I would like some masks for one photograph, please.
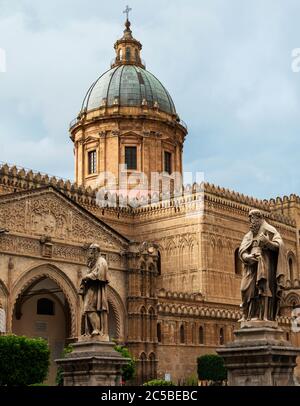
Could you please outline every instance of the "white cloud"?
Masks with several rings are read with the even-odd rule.
[[[300,193],[300,182],[294,176],[291,165],[297,165],[299,146],[298,128],[300,76],[291,71],[291,50],[300,47],[300,29],[297,18],[300,8],[298,0],[271,0],[244,2],[237,0],[213,0],[209,2],[196,0],[178,1],[155,0],[151,2],[131,0],[134,35],[143,43],[143,57],[147,63],[147,68],[163,82],[172,95],[181,118],[187,122],[190,130],[185,149],[186,169],[205,172],[206,180],[250,194],[262,197],[293,192]],[[8,72],[0,74],[0,128],[1,160],[68,177],[73,173],[73,147],[68,135],[68,124],[77,114],[86,90],[95,79],[107,69],[114,55],[113,44],[122,33],[124,1],[107,3],[91,0],[87,3],[82,0],[71,0],[44,2],[37,0],[14,1],[0,0],[0,47],[6,50]]]

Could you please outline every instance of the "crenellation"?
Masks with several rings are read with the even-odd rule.
[[[282,206],[284,202],[289,203],[300,202],[300,198],[296,195],[286,196],[282,199],[279,198],[268,201],[262,201],[248,197],[227,189],[217,187],[208,183],[203,184],[194,184],[192,188],[189,184],[184,190],[184,194],[189,191],[190,195],[172,198],[165,200],[161,200],[163,195],[159,195],[159,202],[144,205],[136,208],[124,207],[119,207],[119,202],[125,199],[121,194],[116,202],[116,207],[105,208],[106,213],[109,208],[109,213],[129,213],[135,217],[139,217],[156,216],[169,216],[174,213],[191,210],[193,202],[201,201],[204,193],[204,201],[210,202],[216,205],[220,205],[223,211],[227,206],[227,210],[238,211],[242,214],[248,212],[250,208],[254,207],[263,209],[267,218],[273,219],[285,224],[295,226],[295,221],[282,213],[278,213],[278,205]],[[87,207],[96,207],[96,190],[89,186],[85,188],[74,183],[69,180],[60,179],[39,173],[35,173],[31,170],[26,172],[25,169],[18,170],[16,166],[10,167],[6,164],[0,166],[0,184],[22,190],[40,187],[50,184],[67,194],[71,198]],[[100,212],[97,208],[93,210],[101,217]]]

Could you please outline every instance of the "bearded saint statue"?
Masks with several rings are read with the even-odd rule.
[[[251,320],[268,320],[275,321],[278,315],[282,293],[284,286],[284,277],[286,273],[286,262],[284,245],[282,238],[277,230],[265,221],[261,210],[251,210],[249,214],[250,226],[250,230],[244,237],[239,249],[239,256],[244,265],[243,274],[241,284],[241,289],[243,316],[240,321]]]
[[[91,244],[88,250],[87,266],[90,269],[81,282],[79,293],[83,298],[84,333],[85,336],[98,336],[103,337],[104,340],[108,340],[108,302],[107,298],[108,272],[108,268],[107,261],[101,256],[100,247],[96,244]]]

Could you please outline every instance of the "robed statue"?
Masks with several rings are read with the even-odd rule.
[[[284,246],[282,238],[278,231],[272,226],[266,222],[260,210],[251,210],[249,214],[250,230],[244,237],[239,250],[239,256],[244,265],[241,287],[242,304],[243,316],[241,321],[248,320],[276,320],[279,312],[281,298],[284,286],[284,281],[286,262]]]
[[[100,247],[96,244],[91,244],[88,249],[87,265],[89,269],[88,273],[83,278],[81,282],[79,294],[83,296],[84,336],[98,336],[108,340],[108,302],[107,298],[108,272],[108,268],[107,261],[101,256]]]

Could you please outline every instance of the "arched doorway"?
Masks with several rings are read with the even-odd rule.
[[[12,322],[12,330],[14,334],[23,335],[30,337],[41,337],[47,340],[51,351],[50,358],[50,366],[47,380],[47,384],[51,385],[55,385],[57,369],[55,359],[60,358],[64,348],[68,341],[67,339],[71,336],[71,317],[69,304],[61,288],[55,281],[44,275],[39,278],[34,280],[18,297],[14,308]]]

